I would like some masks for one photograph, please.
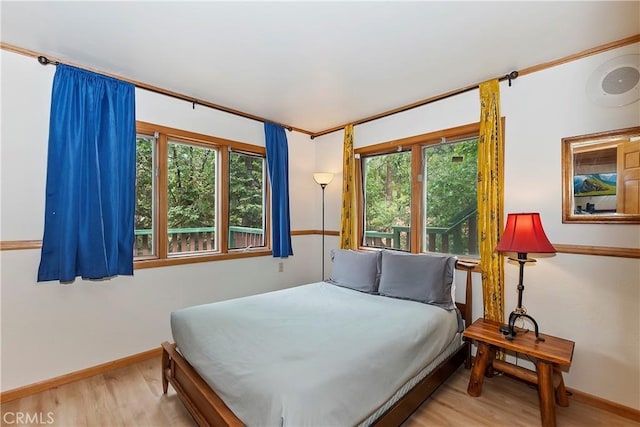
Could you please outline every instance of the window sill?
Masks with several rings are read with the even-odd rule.
[[[172,257],[164,259],[155,258],[134,260],[134,270],[140,269],[160,267],[196,263],[218,261],[232,259],[248,258],[255,257],[268,256],[272,255],[272,251],[269,249],[261,248],[259,249],[253,249],[245,250],[241,249],[232,251],[227,253],[214,253],[187,255],[176,257]]]

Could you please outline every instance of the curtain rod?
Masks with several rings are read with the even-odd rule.
[[[519,72],[515,71],[498,79],[499,81],[510,80],[529,74],[579,59],[635,43],[640,42],[640,33],[635,35],[589,49],[548,62],[523,69]],[[424,105],[479,88],[479,84],[462,88],[426,99],[353,122],[318,132],[313,132],[278,123],[289,130],[293,130],[310,135],[311,139],[342,129],[349,124],[361,124]],[[229,109],[208,102],[187,97],[183,95],[140,83],[128,79],[138,87],[186,101],[193,102],[194,107],[196,102],[201,105],[227,112],[255,120],[264,122],[266,119]],[[0,48],[20,54],[37,58],[40,54],[26,49],[17,47],[0,41]],[[100,71],[78,65],[74,66],[96,72]],[[515,77],[508,78],[515,72]],[[118,76],[110,75],[113,77],[123,79]]]
[[[252,120],[262,122],[271,122],[284,127],[290,131],[295,131],[309,135],[313,134],[312,132],[289,125],[280,123],[247,113],[195,98],[137,81],[101,71],[96,70],[86,67],[73,64],[67,64],[76,67],[109,76],[133,84],[137,87],[148,91],[160,94],[192,103],[192,107],[194,110],[196,105],[200,105]],[[59,61],[53,61],[42,55],[37,55],[38,62],[43,65],[54,65],[65,64]],[[32,52],[24,51],[20,53],[28,52],[29,56],[36,56]]]
[[[478,83],[428,98],[394,109],[358,120],[311,134],[309,138],[313,139],[318,136],[324,135],[343,129],[349,124],[356,125],[363,124],[371,121],[390,116],[394,114],[402,112],[451,97],[479,88],[480,83]],[[507,74],[498,78],[498,81],[503,81],[508,80],[509,84],[519,76],[519,72],[514,70]]]

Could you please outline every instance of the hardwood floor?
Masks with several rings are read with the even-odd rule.
[[[467,387],[471,371],[460,367],[445,384],[444,384],[404,423],[402,427],[443,426],[541,426],[537,389],[525,383],[506,376],[496,376],[492,378],[485,378],[481,396],[473,398],[467,394]],[[574,400],[569,397],[570,407],[556,407],[557,426],[568,426],[583,427],[592,426],[640,426],[640,424],[631,420]]]
[[[160,375],[160,358],[155,358],[107,373],[49,390],[1,405],[2,425],[36,426],[47,425],[70,427],[91,426],[101,427],[132,426],[197,426],[170,386],[168,395],[163,396]],[[404,423],[403,427],[446,426],[540,426],[537,391],[523,383],[507,377],[486,378],[481,397],[471,398],[466,392],[470,371],[460,368],[451,378]],[[640,426],[633,421],[570,399],[570,408],[556,407],[558,426]],[[16,422],[21,415],[23,423]]]

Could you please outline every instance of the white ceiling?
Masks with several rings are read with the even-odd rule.
[[[2,42],[80,64],[314,132],[356,120],[452,90],[640,33],[640,1],[528,2],[201,2],[162,1],[114,2],[77,1],[17,2],[1,1]]]

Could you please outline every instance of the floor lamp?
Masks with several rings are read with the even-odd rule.
[[[325,187],[332,181],[333,177],[333,173],[321,172],[319,173],[314,173],[313,175],[315,182],[321,186],[322,190],[322,252],[321,256],[322,266],[322,282],[325,278],[324,270],[325,242]]]
[[[501,239],[495,249],[497,252],[510,252],[517,253],[517,258],[510,257],[508,259],[519,262],[518,305],[510,314],[508,324],[499,330],[504,334],[506,339],[511,340],[515,337],[516,333],[514,326],[515,321],[519,318],[524,318],[528,319],[533,323],[535,330],[536,341],[545,341],[539,335],[538,324],[531,316],[526,313],[526,309],[522,305],[522,299],[524,287],[523,282],[524,264],[530,262],[534,262],[537,260],[528,258],[526,253],[556,253],[555,249],[549,241],[544,231],[541,221],[539,213],[517,213],[508,215],[506,226]]]

